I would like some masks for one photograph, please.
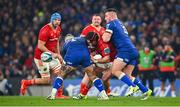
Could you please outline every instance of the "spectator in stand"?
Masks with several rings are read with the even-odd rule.
[[[0,68],[0,96],[3,95],[13,95],[11,87],[13,86],[7,82],[9,81],[5,78],[4,77],[2,70]]]
[[[152,50],[147,46],[145,46],[144,49],[139,51],[140,56],[139,59],[139,63],[138,68],[140,72],[140,77],[144,86],[146,86],[146,82],[148,81],[149,85],[149,87],[152,91],[153,93],[154,87],[153,83],[154,77],[154,71],[156,68],[154,64],[155,60],[155,54],[154,50]]]
[[[164,97],[165,95],[165,84],[167,79],[169,80],[171,87],[171,95],[172,97],[176,97],[175,90],[174,81],[175,83],[175,63],[174,58],[175,60],[175,54],[171,46],[169,45],[165,45],[164,48],[163,52],[161,53],[159,65],[160,71],[161,88],[161,90],[160,97]]]

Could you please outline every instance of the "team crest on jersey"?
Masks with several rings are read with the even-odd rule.
[[[124,60],[127,62],[129,62],[129,59],[125,58]]]
[[[109,54],[110,53],[110,49],[109,48],[105,48],[104,51],[105,54]]]

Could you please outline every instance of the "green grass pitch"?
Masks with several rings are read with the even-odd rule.
[[[168,97],[164,98],[152,97],[147,100],[143,101],[140,100],[140,97],[118,97],[110,98],[110,100],[102,101],[97,100],[97,98],[95,97],[89,97],[88,99],[84,100],[65,99],[47,100],[43,97],[22,96],[21,96],[1,96],[0,99],[0,106],[180,106],[180,97],[172,98]]]

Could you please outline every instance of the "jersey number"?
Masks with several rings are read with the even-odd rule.
[[[122,25],[122,27],[124,31],[124,33],[128,34],[128,32],[124,25]]]

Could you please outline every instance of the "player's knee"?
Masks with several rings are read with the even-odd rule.
[[[95,80],[97,77],[94,75],[93,75],[89,77],[91,81]]]

